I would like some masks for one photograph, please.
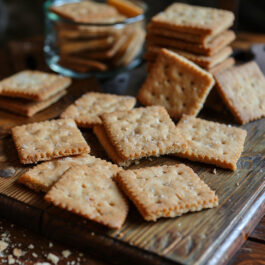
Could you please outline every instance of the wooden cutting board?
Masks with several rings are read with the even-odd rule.
[[[68,93],[62,100],[34,117],[29,119],[12,114],[4,111],[0,111],[0,212],[2,216],[27,227],[52,239],[60,241],[76,247],[114,263],[127,264],[224,264],[241,245],[264,214],[265,204],[265,118],[243,126],[248,132],[244,151],[238,163],[238,168],[236,172],[221,169],[211,166],[179,159],[171,156],[145,160],[135,167],[177,163],[182,162],[192,167],[199,176],[218,194],[220,205],[216,208],[195,213],[186,214],[180,217],[171,219],[162,219],[155,223],[144,221],[132,204],[129,215],[124,225],[120,231],[109,230],[99,225],[47,204],[43,199],[43,194],[36,194],[15,181],[28,167],[20,165],[9,131],[14,125],[58,117],[62,110],[87,90],[101,90],[94,79],[89,80],[75,80]],[[144,71],[141,67],[133,73],[134,77],[125,73],[120,80],[116,80],[119,84],[118,91],[112,81],[104,81],[102,88],[107,91],[136,95],[139,83],[144,77]],[[15,56],[18,47],[24,47],[18,43],[13,43],[9,47],[9,53],[1,53],[0,56],[8,63],[12,62],[9,69],[0,70],[1,77],[8,75],[24,68],[28,64],[23,56]],[[39,69],[47,70],[40,55],[40,47],[38,41],[31,41],[32,50],[27,47],[25,58],[31,57],[30,63]],[[93,155],[106,159],[108,158],[96,138],[90,130],[82,130],[84,135],[91,148]],[[234,124],[231,115],[219,117],[212,113],[205,112],[199,115],[205,118]],[[132,83],[134,88],[127,89],[126,82]]]

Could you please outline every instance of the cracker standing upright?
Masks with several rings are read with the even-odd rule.
[[[19,126],[12,128],[12,135],[21,163],[26,164],[34,163],[39,161],[43,161],[65,156],[82,154],[90,152],[90,148],[81,133],[72,119],[60,119],[56,120],[53,120]]]
[[[138,97],[139,101],[144,105],[161,105],[165,107],[172,118],[179,118],[184,114],[197,115],[203,106],[204,103],[207,96],[214,84],[214,80],[211,74],[210,74],[196,65],[194,63],[179,55],[166,49],[162,49],[158,57],[147,78],[139,92]]]

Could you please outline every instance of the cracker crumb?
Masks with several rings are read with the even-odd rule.
[[[15,260],[12,255],[8,255],[8,264],[14,264],[15,262]]]
[[[34,245],[32,244],[31,244],[27,247],[30,249],[34,249]]]
[[[32,255],[35,259],[36,258],[39,256],[34,252],[33,251]]]
[[[21,249],[15,248],[13,250],[13,255],[17,257],[19,257],[23,255],[23,253]]]
[[[63,252],[62,250],[62,254],[64,258],[68,258],[71,254],[71,251],[67,250],[64,250]]]
[[[0,243],[0,252],[4,251],[8,246],[8,243],[4,241],[1,240]]]
[[[217,172],[215,167],[213,170],[213,174],[215,174],[216,176]]]
[[[57,264],[59,260],[59,257],[51,253],[49,253],[47,257],[47,259],[51,261],[52,263]]]

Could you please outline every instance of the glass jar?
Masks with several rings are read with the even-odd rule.
[[[46,62],[53,71],[71,77],[82,78],[94,76],[99,77],[109,77],[133,68],[140,64],[142,59],[142,54],[145,37],[145,24],[146,6],[143,2],[130,0],[133,4],[138,6],[143,12],[136,16],[130,17],[126,17],[122,14],[111,16],[107,16],[94,22],[77,22],[72,19],[66,18],[51,11],[50,7],[57,7],[65,4],[86,1],[48,0],[44,5],[46,17],[44,50]],[[98,3],[103,3],[108,1],[92,1]]]

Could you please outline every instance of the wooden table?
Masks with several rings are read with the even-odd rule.
[[[15,243],[6,250],[5,254],[12,254],[15,246],[25,251],[25,254],[17,259],[26,264],[33,264],[37,261],[47,261],[47,255],[52,252],[61,258],[60,264],[66,264],[67,261],[74,261],[78,263],[85,264],[89,262],[92,264],[110,264],[117,260],[117,255],[112,259],[110,258],[104,263],[85,255],[83,259],[80,258],[78,251],[74,251],[68,259],[64,257],[60,252],[67,247],[53,243],[55,248],[50,248],[48,241],[42,237],[26,231],[18,227],[11,227],[8,222],[2,220],[2,231],[8,230],[13,234],[11,242]],[[9,75],[26,67],[36,68],[43,70],[47,70],[40,52],[40,47],[41,39],[36,38],[26,42],[14,42],[10,43],[7,50],[0,52],[0,56],[2,63],[0,70],[0,78]],[[265,219],[263,219],[256,229],[236,255],[228,264],[236,264],[243,262],[242,264],[264,264],[265,236]],[[227,256],[219,257],[223,264],[248,237],[248,233],[253,229],[253,225],[257,223],[264,213],[265,204],[262,196],[256,202],[253,196],[252,206],[250,209],[254,209],[256,204],[260,211],[255,211],[255,214],[248,213],[250,218],[240,231],[240,227],[235,225],[239,231],[235,238],[234,245],[229,245],[229,249],[225,252]],[[51,114],[44,111],[43,118],[55,117],[60,113],[60,109],[66,106],[72,100],[77,97],[80,92],[85,92],[87,88],[84,86],[84,90],[72,91],[72,98],[63,100],[57,108],[53,109]],[[32,225],[22,220],[16,220],[35,231],[42,231],[38,226],[38,222],[34,218],[48,218],[53,215],[58,215],[57,209],[50,208],[47,216],[43,216],[32,214]],[[1,216],[7,215],[13,218],[17,218],[25,213],[29,214],[29,210],[26,206],[20,207],[20,215],[7,208],[0,209]],[[44,230],[47,236],[53,238],[57,238],[53,235],[54,230],[49,227],[59,229],[61,225],[60,220],[60,212],[59,219],[51,222],[48,220],[48,229]],[[8,131],[8,127],[13,124],[7,124],[11,119],[7,118],[6,120],[0,120],[0,138],[5,138]],[[35,203],[36,210],[47,208],[40,197]],[[196,242],[186,241],[186,251],[190,252]],[[157,260],[153,259],[152,261],[158,264],[163,264],[163,260],[159,260],[157,256]],[[178,239],[174,240],[167,251],[170,251],[174,246],[174,242],[178,243]],[[133,86],[138,86],[142,80],[135,80]],[[242,163],[252,163],[246,156]],[[22,123],[26,120],[19,118],[14,123]],[[35,246],[34,250],[28,248],[29,243]],[[63,239],[64,229],[58,232]],[[127,260],[125,264],[134,264],[132,260]],[[96,87],[96,83],[92,80],[91,86]],[[108,83],[113,81],[105,82],[106,87],[111,87]],[[110,241],[107,240],[104,244],[107,247]],[[14,160],[15,154],[9,156]],[[83,86],[82,81],[80,81],[79,87]],[[259,194],[264,195],[261,188]],[[145,252],[141,252],[140,256],[144,256]],[[111,251],[107,256],[111,258]],[[158,243],[163,245],[163,240]],[[61,217],[65,218],[64,212]],[[130,248],[123,251],[130,251]],[[90,139],[92,143],[95,139]],[[6,141],[11,144],[11,140]],[[90,237],[93,237],[93,233],[91,233]],[[6,256],[1,259],[6,260]],[[248,214],[244,214],[244,219],[247,215]],[[138,222],[137,217],[134,221]],[[241,226],[240,220],[237,220]],[[118,238],[119,234],[114,236]],[[133,249],[133,255],[136,249]],[[251,259],[254,262],[250,263]],[[122,85],[120,87],[122,91]]]

